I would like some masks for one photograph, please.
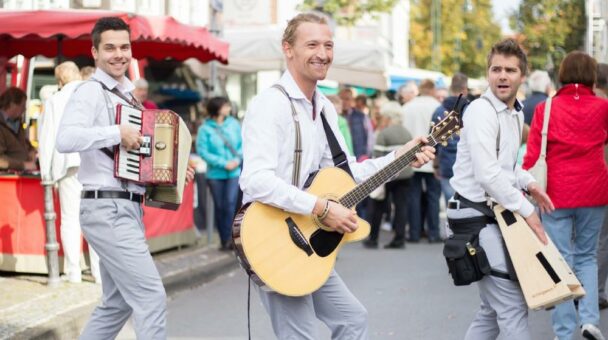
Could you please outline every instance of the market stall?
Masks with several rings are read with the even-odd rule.
[[[130,69],[130,76],[136,78],[142,73],[146,58],[161,60],[169,58],[181,61],[192,57],[204,63],[214,60],[226,64],[228,55],[228,44],[212,36],[206,28],[182,24],[168,16],[143,16],[124,12],[89,10],[56,10],[14,11],[0,10],[0,80],[5,79],[8,61],[14,56],[21,55],[27,59],[21,66],[20,76],[11,76],[11,84],[25,89],[27,82],[27,60],[38,55],[67,58],[91,54],[91,39],[90,32],[94,24],[102,16],[118,16],[130,25],[134,61],[140,58],[139,67]],[[47,269],[45,254],[45,225],[43,188],[39,177],[14,174],[0,175],[0,270],[45,273]],[[184,192],[184,200],[177,212],[144,207],[144,220],[151,252],[187,244],[194,240],[193,219],[193,184],[189,183]],[[56,216],[56,228],[59,236],[60,217]],[[59,203],[55,196],[55,211],[59,212]],[[1,92],[6,84],[2,81],[0,87]]]
[[[47,273],[47,268],[45,253],[45,228],[43,190],[38,176],[29,175],[1,174],[0,182],[0,270],[5,271],[37,273]],[[192,243],[194,239],[193,228],[193,183],[189,183],[186,187],[184,193],[184,201],[177,211],[163,210],[144,206],[144,223],[149,246],[152,252]],[[57,235],[59,235],[60,219],[59,213],[60,209],[58,197],[54,196],[54,206],[57,213],[56,228]],[[60,259],[63,254],[60,250]]]

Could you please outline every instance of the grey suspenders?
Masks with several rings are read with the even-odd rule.
[[[498,132],[496,142],[496,153],[498,159],[499,153],[500,136],[501,132],[500,125],[500,121],[498,117],[499,112],[493,104],[490,99],[485,96],[483,96],[479,97],[487,101],[492,107],[496,113],[497,114],[498,126]],[[517,117],[518,131],[520,144],[521,142],[521,137],[522,139],[521,132],[521,125],[519,119],[519,117]],[[513,169],[515,169],[516,163],[515,163],[513,167]]]
[[[294,151],[294,159],[292,177],[292,184],[297,187],[299,187],[300,166],[301,160],[302,151],[301,138],[301,134],[299,120],[295,107],[289,95],[283,86],[279,84],[274,84],[272,87],[276,88],[284,94],[290,102],[292,114],[292,117],[294,121],[296,136]]]

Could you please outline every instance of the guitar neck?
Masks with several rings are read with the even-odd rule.
[[[370,193],[397,174],[416,160],[416,153],[421,152],[421,148],[426,144],[418,143],[417,145],[398,158],[394,160],[378,172],[370,177],[343,196],[338,200],[341,204],[347,207],[352,208],[368,196]],[[437,143],[432,134],[426,137],[430,141],[426,145],[434,147]]]

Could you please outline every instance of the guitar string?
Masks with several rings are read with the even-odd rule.
[[[352,208],[366,197],[376,188],[388,180],[408,165],[415,160],[415,154],[421,151],[421,147],[425,144],[419,143],[413,148],[409,150],[403,155],[389,163],[386,167],[370,177],[362,183],[347,193],[339,199],[339,202],[346,207]],[[433,147],[437,145],[436,136],[432,133],[427,138],[431,141],[427,144]]]

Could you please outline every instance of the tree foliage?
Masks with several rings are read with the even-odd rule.
[[[368,0],[364,1],[358,0],[304,0],[303,4],[299,7],[303,10],[318,10],[328,14],[335,20],[338,25],[348,26],[352,26],[366,14],[374,15],[380,13],[389,12],[394,7],[398,0]]]
[[[566,53],[583,47],[586,23],[585,16],[585,0],[522,0],[517,12],[513,13],[510,19],[512,28],[521,33],[521,39],[523,46],[527,49],[530,63],[533,69],[551,69],[558,66]]]
[[[456,72],[462,72],[471,77],[478,77],[484,75],[486,70],[486,55],[492,45],[500,39],[500,29],[497,23],[493,20],[491,0],[443,0],[439,1],[427,0],[412,0],[410,16],[410,51],[417,67],[428,69],[435,69],[450,75]],[[435,63],[433,61],[433,38],[438,40]],[[437,20],[432,20],[432,13],[434,6],[440,6],[438,13]]]

